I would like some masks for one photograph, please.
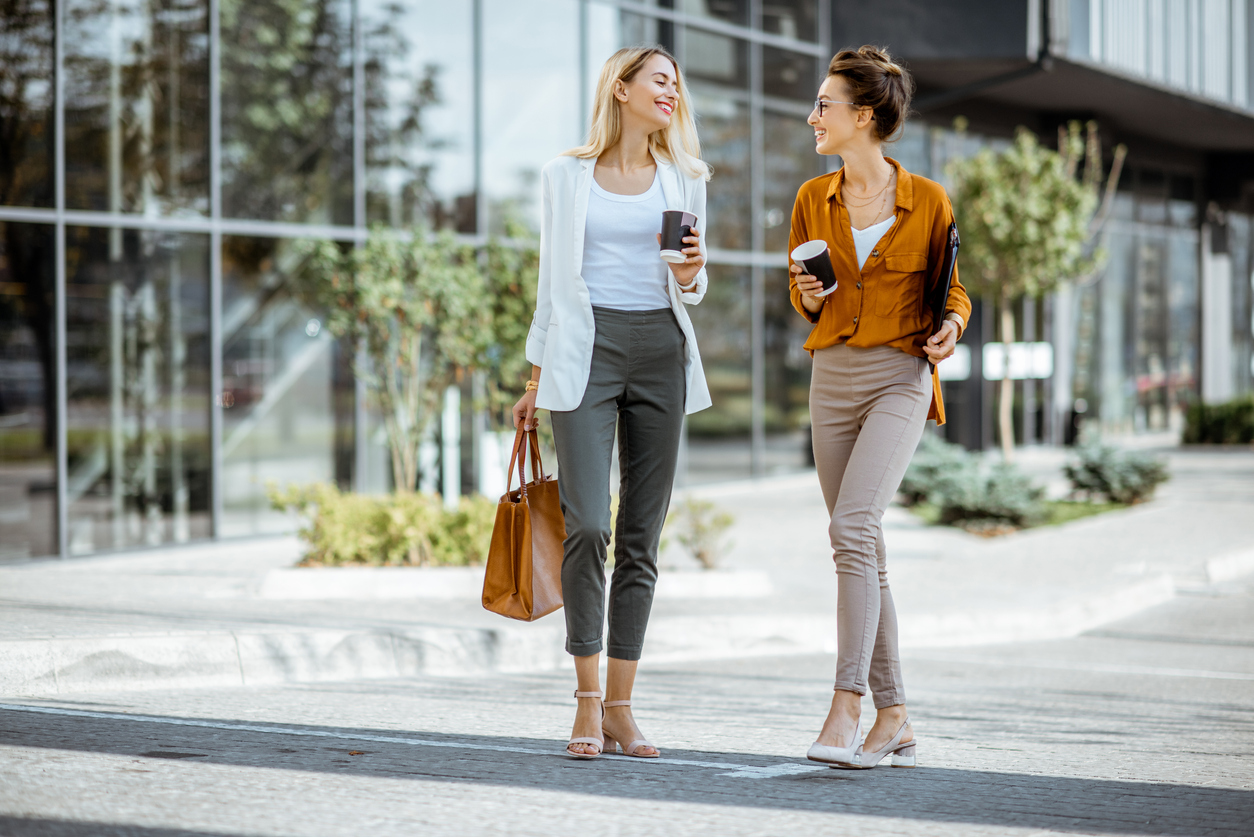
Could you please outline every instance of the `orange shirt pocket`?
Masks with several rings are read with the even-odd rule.
[[[886,255],[878,277],[875,309],[877,316],[895,320],[915,318],[919,315],[928,260],[926,253],[899,253]]]

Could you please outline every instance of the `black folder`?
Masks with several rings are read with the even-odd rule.
[[[958,249],[960,244],[956,223],[951,222],[948,229],[947,239],[948,239],[936,295],[930,302],[934,317],[932,336],[939,332],[943,324],[947,302],[952,283]],[[929,360],[929,371],[934,370],[934,366]]]

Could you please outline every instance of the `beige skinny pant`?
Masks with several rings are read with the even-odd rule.
[[[926,361],[891,347],[851,348],[842,344],[815,351],[810,394],[810,408],[816,466],[830,518],[829,531],[838,578],[837,620],[838,647],[835,689],[867,694],[869,684],[877,709],[905,703],[897,638],[897,620],[886,571],[886,557],[881,519],[900,483],[923,431],[932,392]]]

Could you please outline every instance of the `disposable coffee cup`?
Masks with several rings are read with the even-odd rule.
[[[796,247],[791,253],[792,261],[801,266],[804,273],[813,276],[821,281],[823,288],[815,297],[824,297],[837,289],[837,280],[831,260],[828,245],[824,240],[810,240]]]
[[[662,223],[660,256],[663,261],[674,264],[685,263],[687,256],[682,251],[685,246],[683,239],[691,234],[692,227],[696,225],[697,219],[693,213],[679,210],[665,210],[663,214]]]

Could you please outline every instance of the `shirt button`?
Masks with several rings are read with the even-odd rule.
[[[853,319],[853,323],[856,324],[857,324],[858,320],[858,317],[855,316]]]
[[[863,283],[859,282],[856,285],[857,290],[862,288],[862,284]]]
[[[874,257],[878,257],[880,253],[878,249],[874,250],[873,250],[871,255]]]

